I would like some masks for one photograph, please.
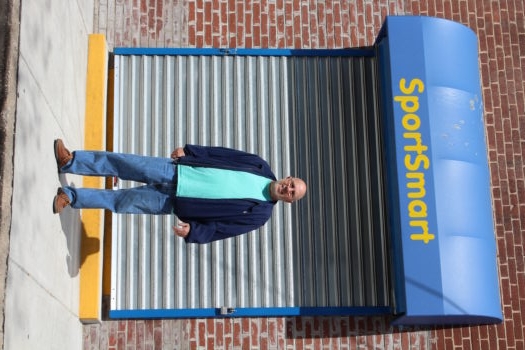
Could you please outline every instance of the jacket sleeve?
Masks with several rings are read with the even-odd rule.
[[[227,224],[218,222],[202,223],[194,221],[190,221],[190,232],[185,239],[186,243],[197,243],[202,244],[233,237],[255,230],[264,225],[264,223],[244,224],[233,223]]]
[[[230,148],[221,147],[205,146],[198,145],[186,144],[184,148],[185,154],[193,156],[197,158],[230,158],[234,157],[255,158],[261,158],[253,154],[238,150]]]

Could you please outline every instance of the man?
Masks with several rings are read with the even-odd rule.
[[[107,209],[117,213],[148,214],[170,214],[175,213],[182,222],[173,228],[174,232],[189,243],[206,243],[235,236],[254,230],[265,224],[271,215],[273,207],[279,200],[291,203],[303,197],[306,192],[306,183],[299,178],[289,177],[277,181],[267,162],[256,155],[228,148],[187,145],[172,152],[171,158],[162,158],[98,151],[80,151],[70,152],[64,145],[62,140],[58,139],[54,143],[54,150],[59,172],[91,176],[115,176],[122,179],[145,183],[144,186],[118,190],[111,190],[65,187],[59,188],[53,202],[53,213],[60,213],[67,205],[77,209],[84,208],[96,208]]]

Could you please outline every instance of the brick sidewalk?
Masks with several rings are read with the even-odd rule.
[[[501,290],[505,322],[497,326],[463,327],[429,330],[406,330],[402,332],[388,327],[389,320],[382,318],[307,317],[297,318],[128,321],[109,321],[85,327],[85,349],[247,349],[344,349],[367,348],[404,349],[525,349],[522,315],[525,311],[525,264],[523,252],[525,225],[525,178],[522,160],[525,156],[525,98],[524,94],[525,66],[525,17],[523,0],[458,0],[412,1],[406,0],[278,1],[220,0],[216,1],[170,0],[98,0],[95,6],[95,32],[105,33],[111,50],[115,46],[170,47],[254,47],[334,48],[366,46],[373,43],[385,16],[405,14],[438,16],[460,22],[470,27],[478,34],[482,83],[491,171]]]
[[[358,348],[371,349],[430,349],[429,331],[411,332],[399,332],[388,328],[388,320],[378,317],[369,318],[329,317],[297,317],[295,318],[246,318],[174,320],[134,321],[107,321],[99,325],[85,326],[85,349],[238,349],[354,349]]]

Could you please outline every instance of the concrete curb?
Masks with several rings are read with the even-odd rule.
[[[11,224],[11,211],[13,180],[14,139],[16,118],[17,83],[20,31],[20,0],[8,0],[0,2],[0,47],[5,48],[0,58],[0,75],[2,83],[0,87],[0,148],[2,152],[0,158],[0,310],[1,324],[0,345],[4,349],[5,295],[9,250],[9,243]]]
[[[81,243],[81,256],[85,256],[85,260],[81,267],[80,272],[79,318],[84,323],[100,322],[101,317],[102,284],[104,211],[99,209],[83,209],[81,217],[83,231]],[[86,105],[84,135],[84,149],[106,150],[106,122],[107,85],[108,77],[108,53],[105,35],[101,34],[90,34],[88,48],[88,59],[86,93]],[[104,188],[104,179],[97,177],[83,177],[83,187],[94,188]]]

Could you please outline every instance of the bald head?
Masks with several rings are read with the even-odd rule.
[[[302,179],[289,176],[287,178],[272,182],[270,185],[270,195],[273,200],[281,200],[285,202],[291,203],[302,198],[306,193],[307,188],[306,184]]]

